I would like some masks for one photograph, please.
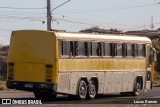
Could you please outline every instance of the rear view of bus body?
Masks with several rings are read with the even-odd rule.
[[[77,95],[79,99],[83,99],[87,98],[91,99],[95,98],[97,94],[104,94],[118,92],[122,94],[139,95],[140,90],[145,89],[150,89],[151,87],[152,78],[154,71],[152,66],[153,64],[152,51],[151,49],[152,45],[150,39],[143,37],[130,36],[108,35],[91,34],[75,33],[71,33],[52,31],[28,30],[23,30],[21,31],[13,31],[11,37],[9,53],[8,60],[8,75],[7,87],[13,89],[21,90],[30,91],[34,92],[36,98],[41,99],[50,99],[56,97],[57,94],[65,94],[69,96]]]

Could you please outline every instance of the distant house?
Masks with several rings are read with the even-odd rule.
[[[125,34],[130,35],[135,35],[144,36],[148,37],[152,39],[154,38],[158,38],[160,37],[156,35],[160,35],[160,30],[139,30],[137,31],[129,31],[125,32]]]

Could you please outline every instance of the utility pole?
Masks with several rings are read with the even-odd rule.
[[[47,30],[50,30],[51,28],[51,22],[52,18],[51,13],[51,4],[50,0],[47,0]]]
[[[47,0],[47,30],[51,30],[51,22],[53,17],[52,16],[52,11],[56,9],[69,2],[70,1],[72,0],[69,0],[63,3],[51,10],[51,4],[50,0]]]
[[[151,24],[150,27],[152,31],[154,27],[153,18],[153,14],[151,17]]]

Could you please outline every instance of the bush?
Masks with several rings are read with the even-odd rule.
[[[6,90],[7,89],[6,84],[6,82],[1,80],[0,81],[0,90]]]

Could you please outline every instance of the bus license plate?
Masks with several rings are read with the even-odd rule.
[[[25,86],[23,87],[29,88],[33,88],[33,84],[25,84]]]

